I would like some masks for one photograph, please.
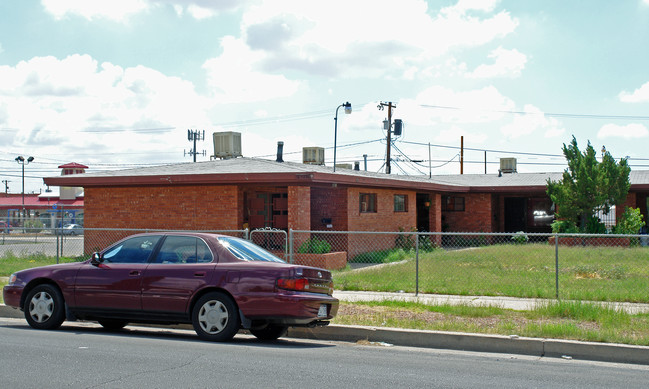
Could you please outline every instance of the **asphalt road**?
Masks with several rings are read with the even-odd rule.
[[[400,347],[385,345],[288,339],[269,343],[260,342],[251,337],[239,334],[231,343],[213,343],[201,341],[190,331],[127,326],[126,332],[109,333],[92,323],[67,323],[58,331],[41,331],[30,329],[23,320],[0,318],[0,375],[3,387],[19,388],[36,387],[61,388],[151,388],[309,387],[313,388],[346,387],[364,387],[449,388],[453,387],[542,388],[577,388],[646,387],[649,376],[649,367],[645,366],[508,355]]]

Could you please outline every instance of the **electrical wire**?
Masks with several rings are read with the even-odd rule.
[[[596,119],[619,120],[649,120],[649,116],[631,115],[584,114],[568,113],[531,112],[523,111],[499,110],[481,110],[469,108],[436,105],[420,104],[420,106],[426,108],[469,111],[480,112],[499,113],[523,115],[533,115],[558,118]]]

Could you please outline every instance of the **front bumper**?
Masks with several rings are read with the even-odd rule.
[[[3,289],[3,296],[4,304],[16,308],[21,308],[20,304],[21,300],[21,296],[24,288],[20,285],[6,285]]]

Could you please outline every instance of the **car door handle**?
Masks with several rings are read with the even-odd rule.
[[[206,274],[206,272],[195,272],[194,276],[197,277],[204,277]]]
[[[140,275],[140,271],[136,270],[131,270],[133,271],[130,271],[129,275],[132,276],[138,276]]]

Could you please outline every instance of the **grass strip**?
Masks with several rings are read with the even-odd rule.
[[[429,305],[398,301],[380,301],[382,302],[341,303],[338,315],[332,323],[336,324],[428,330],[491,334],[509,336],[514,335],[527,337],[561,339],[649,346],[649,314],[631,314],[615,309],[582,302],[550,302],[529,311],[517,311],[495,307],[478,307],[466,305]]]

